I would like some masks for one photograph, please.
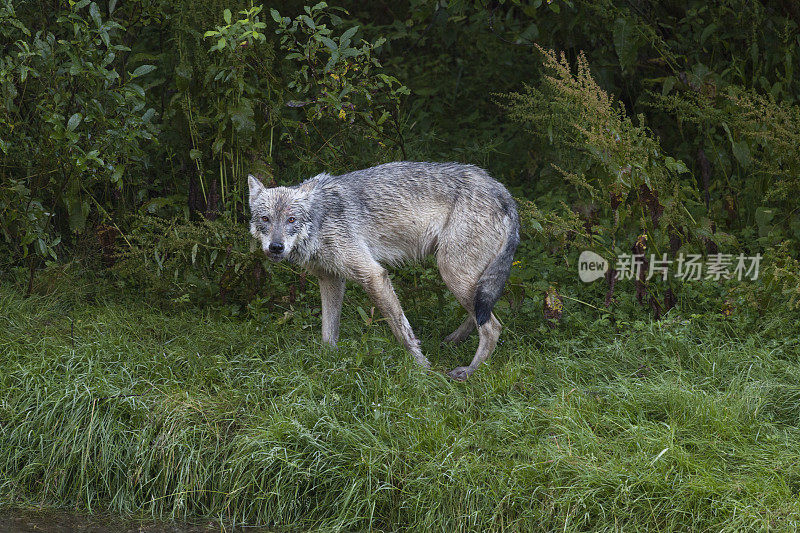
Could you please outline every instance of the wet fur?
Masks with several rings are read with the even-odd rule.
[[[493,352],[501,327],[491,311],[502,293],[519,239],[519,221],[514,200],[505,188],[477,166],[454,163],[394,162],[337,176],[321,174],[293,187],[266,188],[250,176],[251,232],[271,259],[292,261],[319,277],[322,300],[323,340],[334,345],[338,339],[339,319],[345,279],[355,280],[363,286],[387,320],[393,332],[422,366],[429,366],[397,299],[384,266],[396,266],[434,254],[444,281],[468,313],[467,320],[445,340],[459,343],[477,326],[480,338],[479,346],[471,365],[455,369],[449,373],[454,379],[466,379]],[[284,243],[285,251],[279,255],[268,252],[269,243]]]

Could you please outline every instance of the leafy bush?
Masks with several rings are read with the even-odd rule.
[[[289,292],[288,276],[282,276],[280,267],[263,268],[264,256],[252,248],[253,242],[248,233],[238,224],[223,216],[213,221],[204,219],[198,222],[187,222],[178,218],[167,218],[150,215],[138,216],[131,225],[131,230],[118,245],[114,273],[132,288],[139,287],[160,298],[180,302],[199,302],[218,301],[222,303],[246,304],[257,297],[265,299],[285,297]],[[297,281],[295,273],[291,273],[293,283]]]
[[[544,58],[543,63],[549,74],[543,76],[541,87],[526,86],[525,93],[501,94],[501,102],[512,120],[522,123],[545,148],[547,157],[557,175],[574,188],[583,203],[577,203],[559,213],[545,213],[529,204],[522,216],[565,244],[570,241],[576,246],[595,251],[614,265],[621,255],[639,255],[640,269],[637,289],[640,300],[644,297],[644,283],[649,263],[646,257],[653,253],[659,257],[668,252],[674,254],[690,241],[718,239],[720,234],[712,235],[712,223],[702,212],[697,191],[691,180],[681,179],[689,171],[685,164],[664,153],[656,137],[644,124],[644,117],[639,115],[637,124],[628,116],[623,107],[598,85],[591,75],[585,55],[579,54],[574,74],[565,56],[539,48]]]
[[[44,258],[65,257],[94,238],[73,238],[78,231],[109,235],[103,228],[134,235],[139,228],[125,226],[135,212],[202,223],[220,216],[241,224],[247,213],[246,173],[257,173],[273,183],[293,183],[322,170],[340,172],[393,159],[458,160],[482,165],[507,184],[521,201],[529,235],[539,227],[553,237],[549,243],[522,243],[513,279],[514,302],[547,289],[536,277],[559,262],[543,265],[542,252],[578,246],[595,250],[612,260],[640,245],[650,253],[708,250],[735,243],[741,251],[765,253],[787,240],[787,254],[795,257],[800,239],[800,217],[792,203],[798,192],[796,67],[800,52],[799,12],[793,3],[736,0],[665,2],[473,0],[311,3],[295,0],[254,6],[244,0],[136,0],[103,4],[84,0],[58,10],[40,10],[35,3],[0,0],[0,219],[5,264],[35,272]],[[562,50],[578,72],[564,72],[566,64],[550,57],[543,69],[533,43]],[[660,301],[669,286],[636,284]],[[492,95],[500,93],[509,113],[499,113]],[[562,284],[557,288],[566,297],[578,297]],[[520,123],[535,135],[520,135]]]
[[[396,79],[383,72],[376,55],[386,39],[381,37],[372,42],[362,39],[358,43],[359,26],[352,26],[339,33],[344,23],[337,11],[320,2],[312,7],[304,6],[305,13],[294,18],[282,17],[275,8],[270,12],[277,25],[276,34],[280,36],[280,45],[290,66],[286,89],[293,99],[285,103],[291,108],[302,108],[304,112],[297,118],[287,117],[284,123],[287,127],[286,138],[294,148],[294,154],[307,168],[351,169],[355,166],[370,166],[378,161],[407,156],[401,127],[400,101],[410,91]]]
[[[220,210],[231,216],[243,212],[247,202],[246,172],[259,170],[268,174],[268,164],[272,162],[271,135],[276,120],[273,111],[277,90],[273,67],[274,53],[272,43],[267,42],[264,32],[266,24],[260,20],[261,6],[240,10],[236,21],[228,8],[222,14],[224,24],[205,32],[204,38],[213,44],[204,52],[196,51],[202,58],[195,58],[194,65],[189,57],[184,57],[176,70],[175,82],[177,90],[170,113],[181,113],[191,144],[188,154],[196,169],[204,212],[213,219]]]
[[[105,199],[112,198],[126,180],[134,187],[145,187],[141,170],[148,164],[144,143],[153,141],[156,130],[154,109],[146,107],[145,92],[137,79],[156,67],[142,64],[130,73],[121,70],[115,60],[130,49],[120,43],[126,29],[116,21],[104,20],[95,1],[81,0],[59,15],[53,28],[33,34],[17,16],[12,1],[5,0],[0,12],[0,35],[3,44],[0,67],[3,112],[0,116],[0,218],[3,236],[14,260],[33,254],[55,258],[55,247],[67,231],[80,232],[85,229],[89,215]]]
[[[658,107],[672,113],[701,139],[708,167],[712,165],[727,179],[715,186],[719,198],[710,205],[718,220],[725,221],[729,227],[741,231],[749,246],[774,246],[787,239],[800,240],[800,214],[794,209],[800,188],[800,155],[797,148],[800,144],[800,106],[775,101],[773,97],[731,86],[725,92],[714,95],[691,92],[670,95],[656,100]],[[707,175],[704,183],[706,195],[710,195]]]
[[[758,282],[734,287],[731,291],[731,297],[736,299],[737,303],[751,307],[763,314],[778,309],[800,309],[800,262],[792,252],[796,244],[790,241],[785,241],[777,245],[767,248],[763,259],[764,267],[759,274]]]

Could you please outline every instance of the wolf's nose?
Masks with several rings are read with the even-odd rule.
[[[270,252],[277,254],[283,252],[284,248],[284,247],[283,243],[278,243],[274,242],[269,244],[268,248]]]

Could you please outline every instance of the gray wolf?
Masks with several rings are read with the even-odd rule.
[[[395,293],[385,266],[396,266],[434,253],[442,279],[468,315],[462,324],[444,340],[455,344],[465,340],[477,325],[480,344],[469,366],[455,368],[447,374],[455,380],[466,380],[495,348],[502,327],[492,311],[504,289],[519,240],[519,219],[515,202],[509,192],[477,166],[454,163],[394,162],[337,176],[322,173],[294,187],[267,188],[252,176],[248,177],[252,218],[250,229],[268,257],[275,261],[288,260],[318,277],[321,296],[323,341],[334,346],[338,339],[341,309],[346,279],[360,283],[387,321],[393,333],[423,368],[430,368]]]

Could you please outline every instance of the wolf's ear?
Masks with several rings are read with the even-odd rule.
[[[319,180],[322,178],[328,177],[328,174],[322,173],[311,178],[300,184],[298,190],[303,193],[309,194],[316,188],[319,183]]]
[[[250,198],[250,203],[254,200],[266,189],[262,183],[256,178],[252,175],[248,175],[248,179]]]

